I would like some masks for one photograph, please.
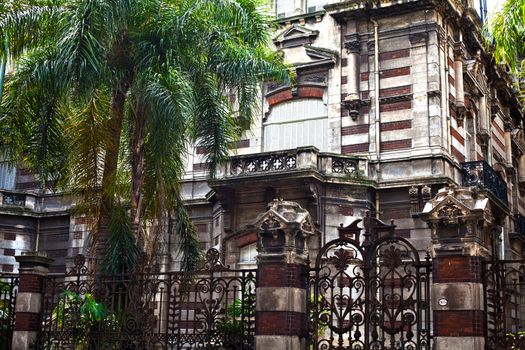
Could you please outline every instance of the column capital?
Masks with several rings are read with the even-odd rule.
[[[276,261],[294,264],[297,263],[301,264],[305,262],[308,256],[308,239],[315,234],[315,229],[309,212],[296,203],[282,200],[274,200],[269,205],[268,210],[257,218],[255,226],[258,230],[258,249],[259,253],[257,258],[259,262],[272,262]]]
[[[15,257],[16,260],[19,264],[19,274],[36,274],[40,275],[43,274],[47,275],[48,269],[53,262],[55,260],[47,256],[47,254],[40,252],[25,252]]]
[[[345,41],[344,46],[348,53],[351,54],[349,53],[359,54],[361,50],[361,45],[360,38],[359,34],[353,34],[345,36]]]
[[[433,255],[447,255],[488,256],[489,252],[483,235],[497,226],[489,198],[476,189],[467,187],[446,187],[438,191],[437,195],[427,203],[420,217],[423,221],[427,222],[432,231],[433,249]]]

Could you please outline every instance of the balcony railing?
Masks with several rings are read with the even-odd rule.
[[[500,202],[506,206],[508,206],[508,197],[507,184],[501,177],[486,161],[475,161],[471,162],[462,163],[462,167],[464,171],[463,186],[473,186],[490,191]]]
[[[320,152],[315,147],[304,147],[291,150],[261,153],[252,155],[235,156],[231,158],[218,174],[217,178],[226,178],[256,176],[304,171],[315,171],[321,174],[330,176],[350,179],[355,178],[366,178],[368,173],[366,158],[340,155]]]
[[[25,207],[26,205],[26,196],[25,194],[9,192],[7,191],[0,191],[0,195],[1,199],[0,204],[5,205],[3,206],[21,207]]]

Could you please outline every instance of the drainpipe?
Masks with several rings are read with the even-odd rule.
[[[374,66],[375,100],[375,137],[376,155],[378,162],[380,159],[380,139],[380,101],[379,97],[380,89],[380,81],[379,58],[379,26],[378,22],[373,19],[370,19],[374,26]]]
[[[36,228],[35,237],[35,247],[34,251],[37,252],[39,251],[40,235],[40,220],[41,219],[37,218]]]

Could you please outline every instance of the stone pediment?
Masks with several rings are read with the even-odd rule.
[[[301,46],[305,44],[311,44],[317,37],[320,31],[309,29],[303,26],[295,24],[289,28],[288,28],[281,33],[273,39],[274,44],[280,49]]]
[[[255,225],[259,230],[266,231],[273,231],[291,229],[299,230],[308,235],[314,234],[315,230],[311,217],[308,211],[304,209],[296,203],[285,201],[275,200],[270,203],[269,208],[266,212],[260,215],[256,220]]]
[[[437,196],[426,204],[422,213],[422,218],[428,222],[438,222],[445,225],[456,225],[470,221],[484,220],[488,224],[494,223],[494,219],[488,198],[481,194],[477,193],[473,195],[471,189],[463,189],[445,188],[440,190]]]

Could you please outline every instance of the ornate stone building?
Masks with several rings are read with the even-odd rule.
[[[261,112],[253,127],[234,146],[231,158],[211,184],[207,180],[206,168],[199,148],[189,157],[183,190],[203,248],[220,247],[227,252],[227,263],[240,266],[254,264],[256,231],[252,224],[272,199],[279,198],[298,202],[311,213],[316,232],[310,247],[314,251],[337,235],[337,228],[371,212],[384,221],[395,220],[398,235],[408,238],[423,253],[431,244],[431,229],[420,217],[425,204],[445,186],[475,186],[489,199],[495,226],[494,231],[501,244],[494,247],[505,257],[520,257],[525,231],[525,186],[525,144],[522,109],[512,85],[513,79],[502,66],[495,65],[483,44],[481,30],[485,1],[463,0],[410,0],[382,1],[274,0],[277,27],[273,44],[295,68],[297,78],[293,87],[270,81],[263,86]],[[70,213],[70,199],[62,195],[42,193],[34,176],[21,169],[12,169],[0,161],[0,269],[6,273],[17,269],[14,256],[24,251],[37,249],[56,259],[54,270],[63,270],[68,258],[83,251],[87,234],[86,219]],[[176,261],[176,239],[168,236],[164,250]]]

